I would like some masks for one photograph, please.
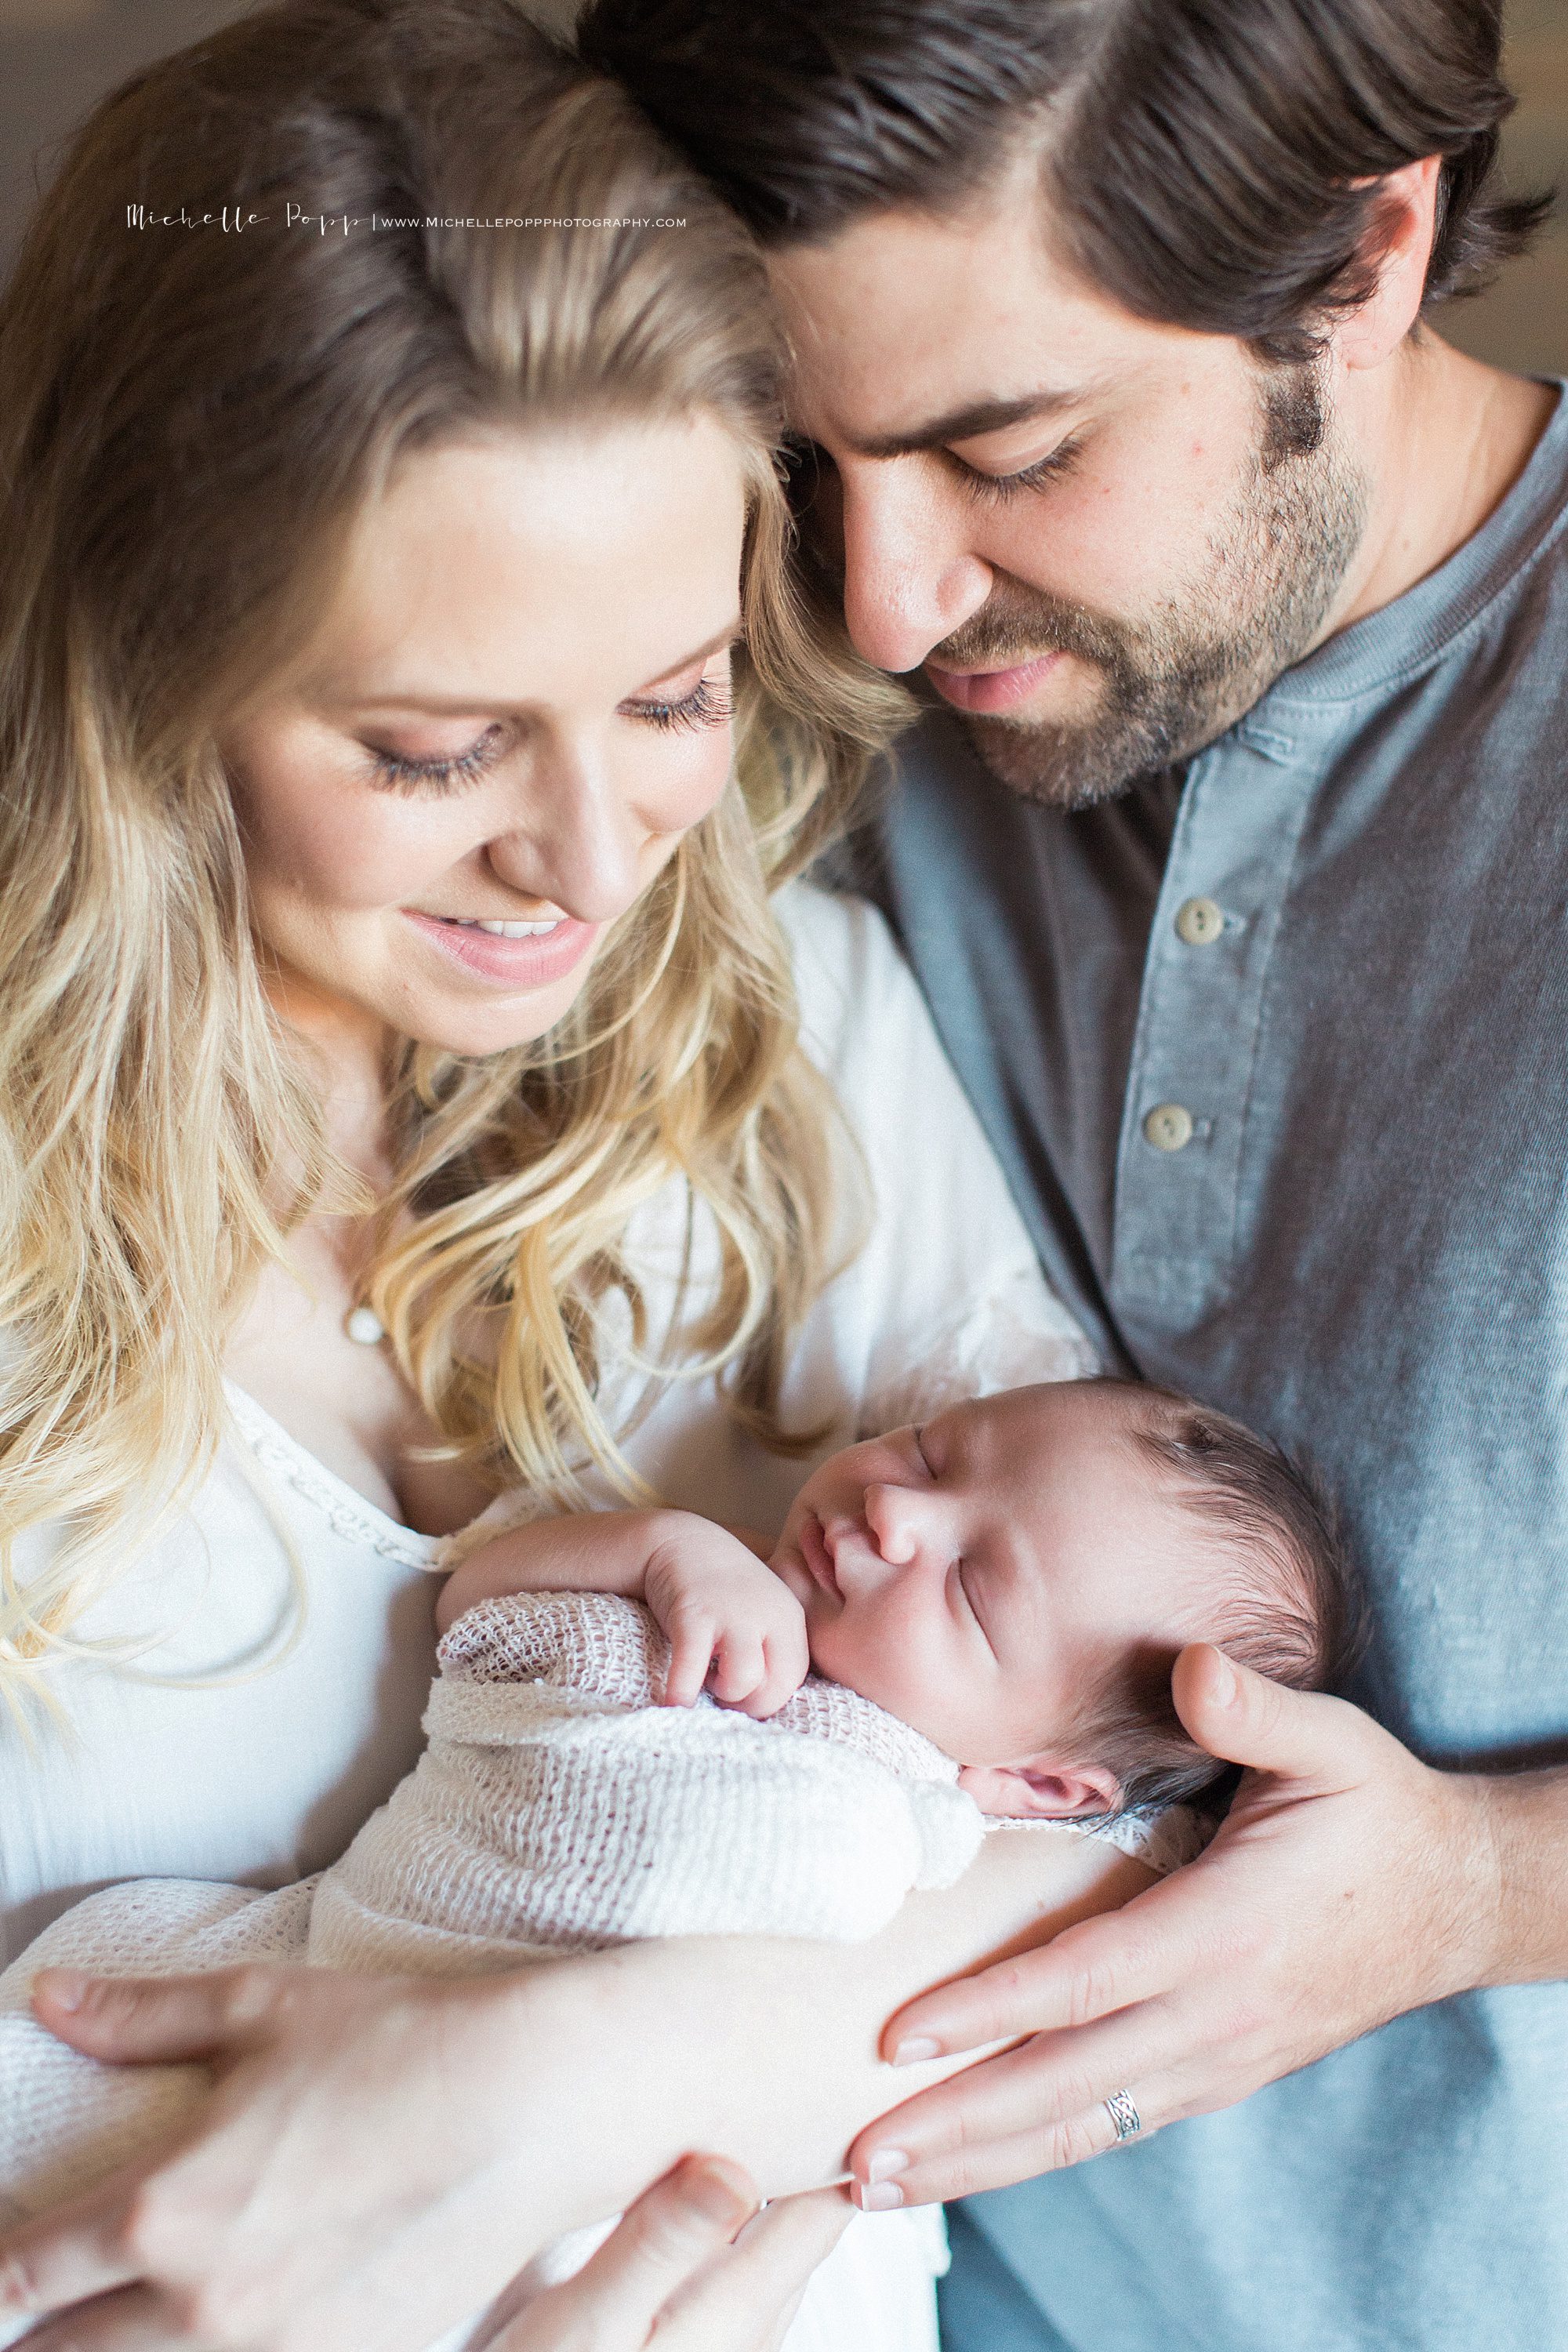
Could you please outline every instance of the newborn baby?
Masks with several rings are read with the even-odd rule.
[[[589,1590],[644,1602],[670,1644],[664,1703],[688,1706],[701,1690],[754,1717],[775,1717],[812,1669],[911,1727],[958,1766],[956,1783],[986,1816],[1066,1822],[1151,1810],[1195,1797],[1226,1769],[1187,1738],[1170,1701],[1171,1664],[1186,1643],[1209,1641],[1270,1678],[1307,1690],[1336,1679],[1353,1613],[1347,1570],[1324,1499],[1279,1451],[1237,1423],[1150,1385],[1102,1379],[1032,1386],[970,1402],[836,1454],[803,1486],[772,1553],[692,1514],[658,1510],[554,1518],[510,1529],[469,1555],[450,1577],[437,1609],[443,1632],[477,1602],[500,1594]]]
[[[178,1881],[111,1887],[59,1918],[0,1979],[0,2213],[36,2211],[104,2173],[185,2112],[206,2081],[200,2067],[102,2068],[46,2036],[27,2013],[26,1990],[39,1967],[68,1963],[124,1973],[185,1970],[264,1957],[368,1971],[470,1972],[648,1935],[742,1932],[858,1938],[882,1927],[911,1886],[950,1885],[970,1863],[990,1818],[1108,1837],[1159,1867],[1175,1867],[1197,1848],[1190,1814],[1142,1817],[1200,1791],[1223,1769],[1187,1738],[1170,1704],[1170,1664],[1184,1643],[1207,1639],[1277,1679],[1310,1688],[1334,1675],[1349,1620],[1346,1575],[1323,1505],[1281,1454],[1238,1425],[1156,1389],[1100,1380],[1032,1387],[971,1402],[837,1454],[805,1481],[771,1556],[693,1514],[655,1509],[536,1520],[480,1540],[450,1573],[437,1607],[442,1640],[422,1760],[330,1870],[273,1895]],[[918,2215],[858,2216],[788,2336],[791,2352],[862,2340],[833,2281]],[[912,2234],[871,2294],[883,2305],[900,2275],[930,2284],[931,2252]],[[576,2232],[553,2275],[585,2256],[592,2240]]]

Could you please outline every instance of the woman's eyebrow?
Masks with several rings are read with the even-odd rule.
[[[474,716],[490,711],[519,712],[531,707],[509,696],[495,696],[471,688],[458,695],[423,691],[415,685],[398,691],[395,685],[364,694],[347,695],[330,677],[316,689],[317,705],[321,710],[366,715],[388,711],[409,712],[437,716]],[[663,666],[647,683],[654,685],[709,658],[722,647],[744,637],[743,619],[738,613],[694,650]],[[646,684],[633,691],[647,692]]]
[[[648,684],[657,684],[665,678],[676,676],[700,661],[704,661],[726,646],[735,644],[743,635],[743,621],[739,614],[700,646],[661,667]]]

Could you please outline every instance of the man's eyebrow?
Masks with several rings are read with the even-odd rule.
[[[901,432],[862,440],[849,439],[846,446],[857,455],[871,458],[892,458],[972,439],[1037,418],[1047,417],[1079,405],[1085,395],[1082,388],[1068,390],[1043,389],[1011,398],[997,398],[973,403]]]

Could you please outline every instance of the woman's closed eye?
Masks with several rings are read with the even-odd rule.
[[[733,698],[727,667],[717,674],[701,673],[689,685],[683,680],[668,681],[624,702],[618,707],[622,714],[668,731],[728,726],[733,715]]]
[[[426,791],[435,793],[451,791],[493,766],[504,749],[507,730],[498,722],[491,723],[466,748],[452,753],[416,755],[371,744],[364,747],[372,756],[374,777],[379,784],[401,792]]]
[[[512,731],[498,720],[484,728],[468,744],[452,751],[422,753],[369,742],[363,747],[371,758],[373,779],[378,786],[401,793],[439,794],[454,791],[491,769],[509,749]],[[706,665],[663,682],[617,705],[620,714],[666,731],[728,727],[734,713],[727,656],[722,667],[716,670]]]
[[[704,677],[687,694],[677,699],[666,701],[640,698],[621,704],[622,712],[668,731],[693,729],[728,726],[733,715],[733,702],[728,681],[710,681]]]

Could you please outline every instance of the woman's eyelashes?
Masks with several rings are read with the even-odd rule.
[[[400,792],[440,793],[453,791],[493,767],[509,746],[510,730],[494,721],[466,749],[452,754],[417,755],[368,743],[363,747],[372,759],[374,781],[380,786]],[[702,676],[682,695],[633,697],[617,707],[621,714],[665,731],[727,727],[734,712],[728,673],[717,677]]]
[[[375,782],[395,791],[441,793],[453,790],[491,767],[500,754],[506,731],[497,721],[487,728],[468,748],[456,754],[420,756],[402,753],[371,744],[364,747],[372,754]]]
[[[703,677],[683,696],[663,698],[649,696],[630,698],[620,706],[622,712],[666,731],[728,726],[733,715],[732,695],[728,677],[710,678]]]
[[[1081,436],[1065,440],[1056,450],[1027,467],[1009,474],[990,475],[954,457],[954,461],[961,468],[964,485],[971,497],[979,503],[1004,503],[1023,493],[1043,490],[1070,473],[1083,447]]]

